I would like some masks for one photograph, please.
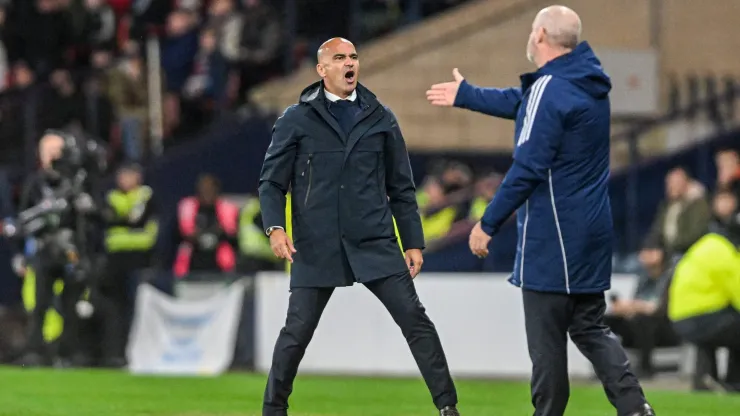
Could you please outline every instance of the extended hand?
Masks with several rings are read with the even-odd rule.
[[[411,277],[414,278],[418,275],[421,269],[423,262],[423,257],[421,249],[410,249],[405,251],[405,260],[410,273]]]
[[[453,72],[454,81],[436,84],[431,86],[431,87],[426,93],[427,100],[433,105],[438,106],[450,107],[453,106],[460,86],[464,78],[456,67]]]
[[[482,230],[480,222],[477,222],[471,231],[469,239],[469,246],[473,254],[480,258],[486,257],[489,253],[488,249],[488,245],[491,241],[491,237]]]
[[[276,257],[286,259],[292,264],[293,262],[292,254],[296,253],[296,249],[294,248],[293,243],[284,230],[276,229],[270,233],[270,242],[272,251]]]

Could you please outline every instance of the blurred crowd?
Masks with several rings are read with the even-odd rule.
[[[249,90],[257,84],[285,74],[314,59],[315,46],[329,37],[353,35],[368,39],[459,4],[463,0],[364,0],[360,1],[258,0],[0,0],[0,165],[31,169],[35,141],[46,128],[62,128],[108,142],[119,160],[143,161],[162,138],[165,147],[194,136],[222,111],[244,104]]]
[[[150,148],[149,138],[153,134],[162,138],[191,135],[208,123],[218,111],[233,106],[249,87],[281,73],[280,60],[283,40],[280,15],[269,5],[259,0],[160,0],[4,0],[0,5],[0,89],[2,93],[0,138],[4,162],[29,161],[23,154],[29,137],[37,137],[46,128],[63,128],[81,132],[110,143],[121,151],[118,157],[133,161],[144,161]],[[157,39],[152,52],[149,38]],[[156,66],[148,63],[152,59],[159,59]]]
[[[740,246],[740,157],[736,149],[723,149],[716,153],[717,181],[711,192],[683,167],[677,167],[669,171],[665,179],[665,196],[658,209],[641,251],[637,256],[638,263],[633,269],[640,277],[633,297],[624,299],[616,297],[612,298],[607,322],[622,339],[625,345],[638,351],[636,369],[645,378],[663,370],[653,362],[656,348],[681,346],[687,340],[699,347],[693,382],[694,389],[701,390],[719,388],[723,390],[740,391],[740,367],[737,354],[740,343],[739,318],[740,281],[736,281],[740,273],[736,250],[731,250],[727,258],[718,250],[704,250],[708,245],[707,235],[718,235],[735,247]],[[703,319],[703,330],[725,333],[727,337],[723,341],[697,342],[692,339],[696,319]],[[721,346],[730,348],[726,382],[719,381],[716,352]],[[681,333],[682,321],[691,322],[694,327],[687,333]],[[719,274],[713,269],[719,265]]]
[[[492,171],[483,171],[476,174],[471,167],[464,163],[453,160],[432,162],[431,169],[421,185],[417,194],[417,201],[419,206],[428,251],[432,252],[467,239],[470,231],[475,223],[481,218],[486,207],[493,197],[503,177],[500,173]]]

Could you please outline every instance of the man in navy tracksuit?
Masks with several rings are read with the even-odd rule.
[[[521,76],[521,88],[493,89],[476,87],[465,82],[457,69],[453,73],[456,81],[433,86],[426,94],[433,105],[459,107],[515,121],[515,147],[512,166],[481,220],[471,233],[470,244],[472,252],[481,257],[488,255],[487,244],[508,217],[517,209],[519,239],[515,267],[510,283],[522,288],[529,353],[533,363],[532,400],[536,415],[562,416],[569,397],[567,358],[567,334],[592,363],[609,399],[620,415],[649,416],[654,415],[617,339],[603,322],[605,307],[604,292],[610,288],[613,229],[608,190],[610,151],[610,81],[587,42],[579,43],[581,24],[576,13],[566,7],[554,6],[542,10],[535,19],[526,54],[539,70]]]

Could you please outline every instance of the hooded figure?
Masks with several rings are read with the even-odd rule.
[[[496,97],[482,92],[480,88],[463,81],[456,98],[455,106],[515,120],[515,147],[512,166],[481,221],[482,228],[490,235],[494,234],[516,209],[519,237],[515,269],[510,281],[515,285],[531,290],[574,294],[602,292],[610,288],[613,229],[608,191],[610,134],[610,103],[608,98],[611,82],[588,43],[583,41],[573,51],[550,61],[536,71],[521,76],[521,88],[501,89]]]

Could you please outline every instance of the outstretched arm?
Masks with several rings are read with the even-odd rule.
[[[432,105],[448,107],[452,106],[470,110],[497,117],[508,119],[515,119],[522,99],[522,93],[520,88],[509,88],[503,89],[478,87],[467,83],[456,67],[453,71],[453,81],[433,85],[426,93],[427,99]]]
[[[521,101],[522,95],[520,88],[507,88],[503,89],[493,88],[486,88],[480,87],[470,84],[463,80],[461,84],[455,99],[454,106],[460,108],[466,109],[501,118],[508,119],[515,119],[518,108]]]

